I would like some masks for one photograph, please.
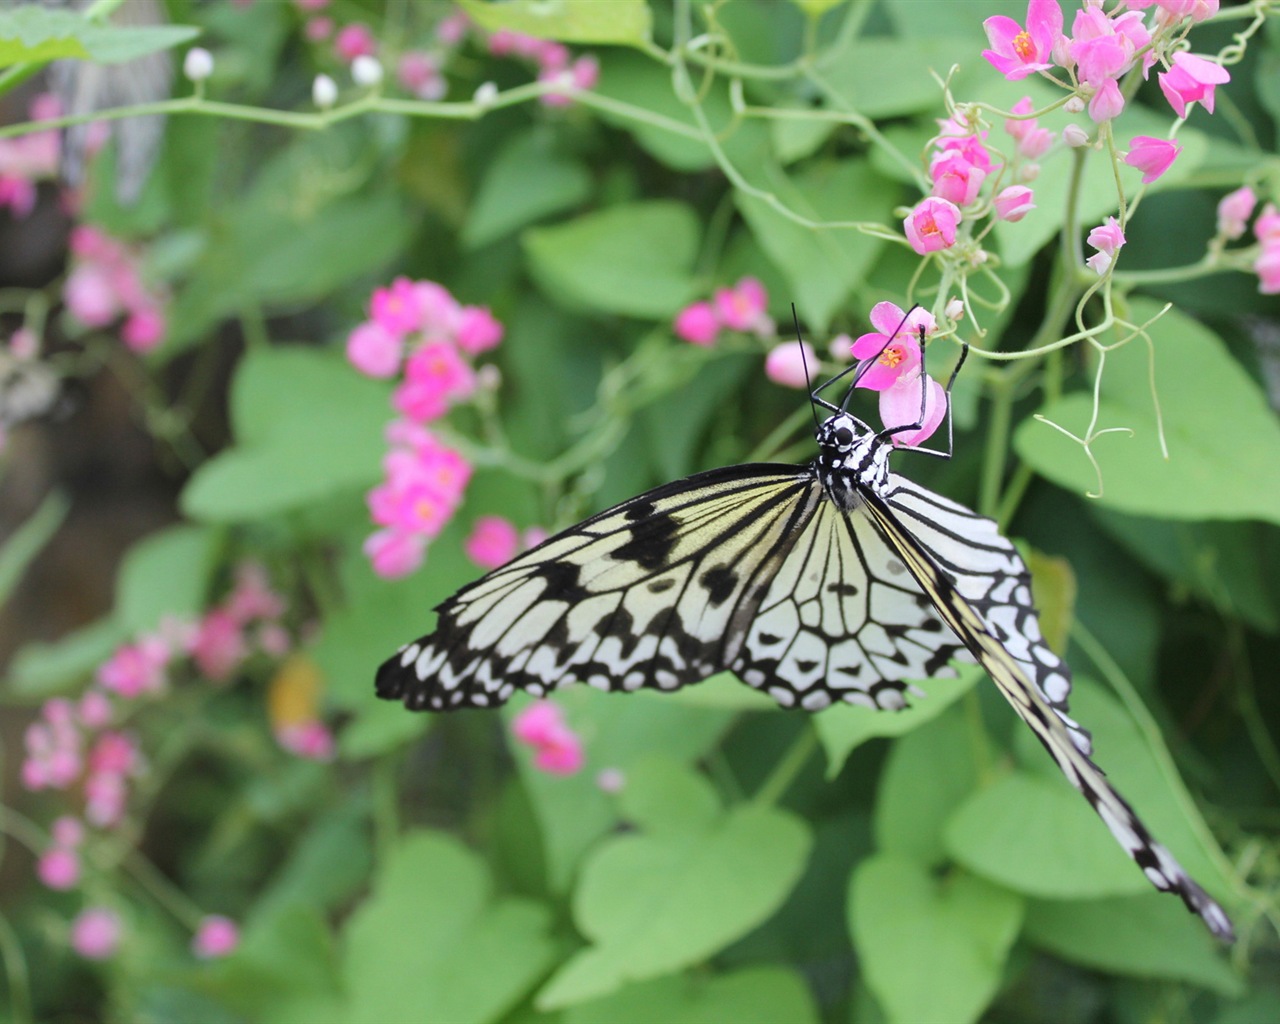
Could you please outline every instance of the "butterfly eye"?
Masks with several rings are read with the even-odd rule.
[[[852,431],[849,428],[841,426],[835,430],[834,435],[836,441],[839,446],[844,447],[850,445],[853,439]]]

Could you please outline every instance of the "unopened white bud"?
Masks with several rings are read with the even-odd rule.
[[[375,57],[368,55],[361,55],[354,58],[351,67],[352,79],[357,85],[370,88],[378,85],[382,82],[384,74],[382,65]]]
[[[1076,95],[1068,99],[1064,105],[1064,109],[1067,113],[1074,114],[1082,112],[1085,108],[1085,102],[1082,97]]]
[[[944,311],[946,316],[953,321],[958,321],[963,317],[964,311],[964,305],[962,300],[957,297],[950,300],[947,304]]]
[[[213,57],[208,50],[194,46],[185,54],[183,66],[184,74],[191,82],[202,82],[211,76],[214,66]]]
[[[318,74],[313,83],[312,95],[313,101],[317,107],[327,110],[335,104],[338,94],[337,86],[332,78],[324,74]]]
[[[1062,138],[1065,144],[1073,148],[1077,148],[1086,145],[1089,140],[1089,136],[1087,132],[1079,126],[1074,124],[1069,124],[1062,130]]]
[[[493,104],[496,100],[499,93],[497,85],[491,81],[483,82],[476,90],[473,99],[476,104],[487,107]]]

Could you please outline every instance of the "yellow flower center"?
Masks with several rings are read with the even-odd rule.
[[[1025,62],[1029,62],[1035,54],[1035,44],[1029,32],[1024,30],[1013,38],[1013,48],[1018,57]]]
[[[905,358],[905,354],[899,345],[895,344],[891,344],[880,355],[878,362],[892,369],[897,367]]]

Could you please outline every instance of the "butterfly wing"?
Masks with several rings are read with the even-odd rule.
[[[1080,790],[1120,844],[1158,890],[1177,893],[1190,910],[1199,915],[1217,937],[1230,942],[1235,936],[1224,910],[1190,878],[1166,848],[1159,844],[1080,746],[1078,738],[1059,711],[1042,692],[1037,675],[994,634],[998,628],[1003,633],[1011,608],[1030,608],[1029,601],[1004,602],[990,597],[970,599],[959,589],[973,587],[939,567],[923,543],[899,521],[890,505],[872,492],[864,491],[865,504],[851,513],[854,518],[863,509],[931,599],[945,622],[969,647],[1010,704],[1047,749],[1069,781]],[[943,500],[913,486],[911,496],[900,495],[895,505],[920,508],[924,499]],[[967,545],[962,535],[945,544],[933,537],[945,553],[957,554]],[[1024,636],[1031,659],[1039,659],[1041,643]],[[1065,674],[1068,670],[1059,660],[1051,671]],[[1002,625],[989,624],[985,615],[993,614]]]
[[[378,669],[377,694],[417,710],[495,706],[519,688],[539,697],[567,682],[582,681],[602,689],[677,688],[724,669],[734,658],[766,587],[816,511],[822,493],[810,470],[789,466],[747,465],[706,472],[647,492],[572,527],[459,591],[440,606],[436,631],[406,646]]]
[[[911,688],[905,680],[954,675],[949,660],[973,660],[963,643],[943,621],[903,563],[864,516],[847,519],[833,501],[822,501],[795,545],[781,563],[756,612],[741,653],[730,666],[748,684],[765,690],[783,706],[816,710],[841,702],[898,710],[906,706],[903,693]]]

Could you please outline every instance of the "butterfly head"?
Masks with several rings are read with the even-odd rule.
[[[845,412],[838,412],[827,419],[818,428],[816,436],[820,451],[817,463],[819,475],[829,494],[843,507],[854,503],[855,484],[879,492],[887,482],[890,445],[877,438],[876,432],[855,417]]]

